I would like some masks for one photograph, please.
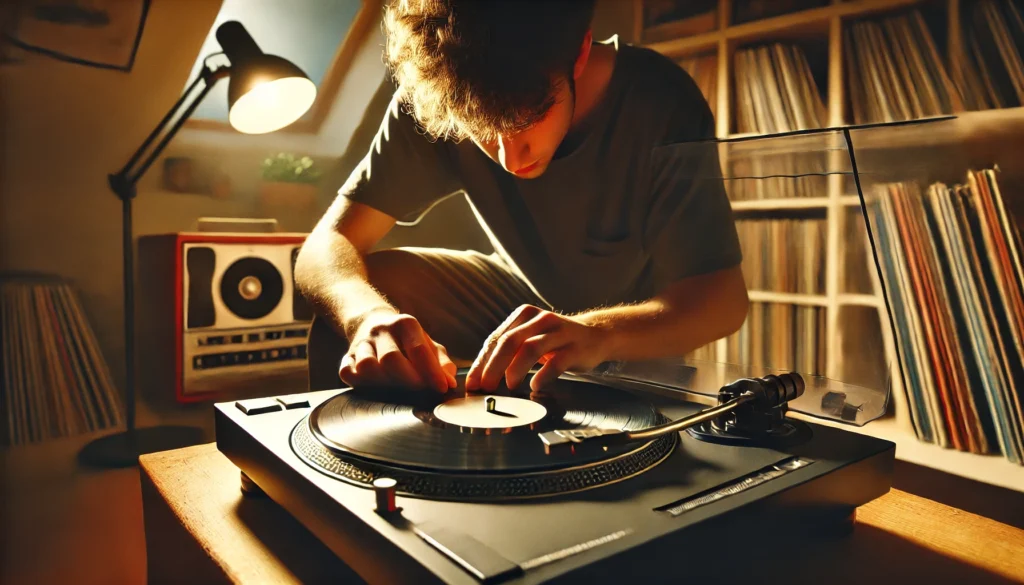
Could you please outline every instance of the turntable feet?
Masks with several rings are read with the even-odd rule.
[[[266,497],[266,493],[244,472],[240,472],[241,491],[245,497]]]

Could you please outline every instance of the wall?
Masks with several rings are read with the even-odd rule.
[[[0,271],[34,271],[58,274],[74,282],[119,387],[123,380],[123,341],[120,201],[107,189],[106,175],[119,169],[180,95],[204,39],[219,9],[220,0],[153,0],[132,72],[125,73],[78,66],[19,51],[12,54],[19,62],[0,66],[3,149],[0,165]],[[254,203],[259,160],[270,150],[299,150],[325,157],[332,166],[318,206],[298,228],[311,227],[368,146],[387,102],[379,27],[375,28],[359,49],[319,136],[277,134],[254,137],[225,132],[184,129],[168,147],[165,156],[189,156],[219,160],[231,174],[237,196],[222,201],[205,195],[172,193],[160,188],[161,160],[140,181],[134,216],[136,235],[191,230],[199,216],[246,217],[258,216]],[[395,229],[381,246],[432,245],[490,250],[465,201],[459,195],[438,206],[417,227]],[[617,32],[627,42],[631,29],[631,2],[601,0],[595,22],[595,38],[603,39]]]
[[[3,150],[0,168],[0,271],[32,271],[58,274],[74,282],[119,387],[123,380],[123,341],[120,201],[107,189],[106,174],[118,170],[178,98],[194,61],[219,8],[221,0],[153,0],[132,72],[126,73],[85,67],[11,49],[18,62],[1,67]],[[160,189],[160,161],[140,182],[134,217],[136,235],[191,230],[200,216],[245,217],[253,214],[252,201],[244,197],[223,200],[201,195],[171,193]],[[370,34],[356,56],[350,69],[357,81],[345,83],[325,127],[326,136],[306,138],[306,144],[291,143],[290,147],[330,145],[331,154],[343,153],[383,75],[379,36]],[[274,141],[268,136],[265,144],[223,143],[185,130],[168,146],[167,155],[214,152],[243,168]]]

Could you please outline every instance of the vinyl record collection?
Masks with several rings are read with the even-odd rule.
[[[914,183],[879,184],[869,196],[868,207],[883,273],[883,280],[895,325],[910,411],[916,434],[921,440],[973,453],[1001,453],[1013,463],[1024,463],[1024,265],[1024,252],[1017,223],[1006,208],[997,170],[969,171],[963,184],[951,185],[936,183],[924,188]]]
[[[119,398],[92,331],[73,288],[68,283],[36,277],[10,277],[0,282],[0,306],[2,310],[3,418],[5,444],[12,445],[31,443],[109,428],[121,424]]]
[[[742,268],[748,289],[819,295],[824,294],[824,254],[827,225],[823,219],[771,219],[755,220],[739,219],[736,223],[744,258]]]
[[[900,121],[947,114],[963,111],[963,102],[947,70],[937,45],[921,12],[915,10],[908,13],[877,20],[854,22],[847,25],[844,38],[849,94],[854,124]]]
[[[981,0],[964,3],[961,17],[962,39],[958,65],[954,66],[953,75],[960,89],[967,109],[974,110],[1015,107],[1024,105],[1024,64],[1021,53],[1024,48],[1024,11],[1019,0]]]
[[[823,307],[774,302],[752,302],[746,320],[740,330],[727,338],[724,356],[718,356],[716,344],[710,344],[691,352],[690,357],[694,359],[795,370],[805,374],[824,375],[826,341],[824,311]],[[749,290],[814,295],[824,294],[826,222],[822,219],[767,219],[751,220],[739,219],[736,224],[744,257],[742,265],[744,279]]]
[[[800,45],[775,44],[738,50],[735,55],[735,83],[737,103],[737,132],[766,134],[824,127],[827,121],[827,112],[804,52]],[[730,158],[729,176],[738,179],[728,182],[729,197],[734,201],[800,197],[826,197],[827,182],[823,176],[809,174],[821,171],[825,164],[823,152],[821,156],[759,153],[756,158]],[[742,180],[748,176],[767,177],[756,180]]]
[[[761,366],[779,370],[790,370],[809,375],[825,375],[826,339],[824,311],[823,307],[773,303],[751,302],[747,319],[740,330],[726,339],[725,363]],[[712,354],[697,356],[706,359]]]
[[[774,133],[824,127],[828,120],[827,111],[803,49],[796,45],[776,43],[768,45],[737,50],[734,59],[737,125],[736,131],[740,133]]]

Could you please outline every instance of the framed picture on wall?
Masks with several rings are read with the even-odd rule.
[[[317,98],[305,115],[281,132],[314,133],[318,131],[337,95],[337,91],[357,52],[373,29],[380,26],[384,4],[383,0],[303,0],[299,1],[224,0],[187,79],[195,79],[203,65],[203,56],[221,50],[214,34],[222,22],[233,20],[241,22],[264,52],[285,57],[305,72],[317,87]],[[186,127],[231,131],[227,117],[227,82],[213,85],[208,96],[198,106],[186,123]]]
[[[11,22],[5,27],[4,34],[12,45],[28,51],[41,53],[60,60],[83,65],[129,72],[133,65],[151,0],[15,0]]]

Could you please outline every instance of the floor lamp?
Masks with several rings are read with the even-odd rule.
[[[93,440],[79,454],[80,462],[99,467],[129,467],[137,464],[139,455],[194,444],[202,439],[201,429],[184,426],[159,426],[138,429],[135,425],[136,409],[134,347],[134,248],[132,222],[132,202],[136,195],[136,184],[218,80],[229,76],[228,99],[230,126],[243,133],[258,134],[275,131],[296,121],[311,107],[316,95],[316,86],[300,68],[283,58],[263,53],[241,23],[229,20],[218,27],[216,37],[230,65],[215,67],[207,63],[216,53],[205,58],[201,72],[121,170],[108,176],[110,188],[122,201],[122,226],[125,346],[126,372],[125,385],[126,431]],[[144,154],[163,133],[162,137],[145,159]],[[201,82],[202,89],[192,97]]]

